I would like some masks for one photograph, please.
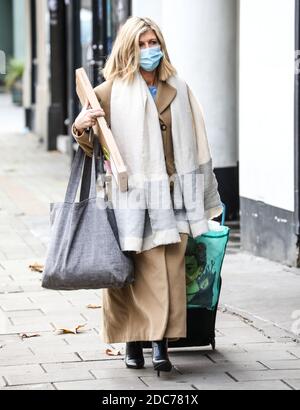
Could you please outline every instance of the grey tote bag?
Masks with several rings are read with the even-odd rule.
[[[134,271],[133,262],[128,253],[122,252],[119,243],[118,232],[113,210],[108,208],[108,202],[101,198],[97,198],[96,181],[96,151],[100,146],[96,138],[94,138],[94,151],[92,160],[86,155],[80,146],[77,152],[73,164],[64,203],[51,204],[50,218],[51,222],[51,236],[43,274],[42,287],[47,289],[58,290],[100,289],[107,288],[121,288],[132,283],[134,279]],[[76,203],[76,197],[79,185],[82,179],[80,202]],[[101,150],[100,156],[103,169],[103,154]]]

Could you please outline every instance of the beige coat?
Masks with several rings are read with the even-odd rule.
[[[189,235],[181,234],[181,243],[157,247],[148,251],[133,255],[135,270],[135,280],[134,284],[122,289],[103,289],[103,313],[102,334],[104,343],[120,343],[132,341],[146,341],[161,340],[165,337],[171,340],[176,340],[186,336],[186,291],[185,252]],[[177,94],[177,90],[165,82],[159,81],[156,103],[159,114],[159,119],[161,126],[164,150],[168,175],[173,175],[176,171],[174,161],[172,134],[171,104]],[[112,82],[108,80],[94,89],[103,109],[106,114],[106,119],[110,127],[110,101],[112,86]],[[89,141],[89,135],[85,132],[79,137],[72,126],[73,136],[88,155],[92,157],[92,145]]]

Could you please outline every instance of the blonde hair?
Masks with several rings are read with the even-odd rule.
[[[149,18],[130,17],[120,29],[115,42],[111,53],[102,72],[103,75],[106,80],[112,80],[119,78],[129,82],[133,80],[140,67],[140,48],[139,41],[141,35],[149,31],[153,30],[155,33],[159,42],[164,55],[158,69],[158,78],[162,81],[166,81],[172,76],[177,74],[176,70],[171,63],[163,35],[159,27],[154,21]]]

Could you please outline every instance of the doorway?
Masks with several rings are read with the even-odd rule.
[[[104,81],[101,71],[104,67],[107,58],[110,53],[119,28],[127,19],[131,13],[131,0],[74,0],[68,4],[67,16],[68,60],[68,82],[66,91],[68,96],[68,122],[69,128],[81,109],[81,105],[77,96],[75,72],[78,68],[83,67],[86,71],[93,87],[95,87]]]
[[[129,0],[81,0],[80,11],[80,36],[81,58],[81,65],[86,71],[94,87],[104,81],[101,71],[104,67],[107,57],[111,52],[114,41],[121,25],[126,21],[130,14],[131,10],[131,5]]]

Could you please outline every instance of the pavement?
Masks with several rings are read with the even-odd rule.
[[[48,291],[41,288],[41,273],[33,271],[28,267],[34,263],[43,264],[49,239],[49,203],[63,201],[70,168],[70,161],[68,157],[57,152],[45,152],[37,136],[26,132],[23,125],[23,110],[12,106],[8,97],[0,94],[0,115],[1,119],[0,148],[0,390],[219,390],[300,390],[300,281],[299,270],[253,256],[241,249],[239,238],[239,223],[231,223],[231,239],[223,266],[223,286],[217,322],[217,351],[206,348],[170,349],[170,357],[174,367],[173,371],[158,378],[152,368],[151,350],[145,350],[146,368],[138,371],[127,369],[124,364],[124,344],[109,346],[101,341],[100,331],[101,305],[101,292],[95,291],[61,292]],[[114,356],[108,355],[109,348]]]

